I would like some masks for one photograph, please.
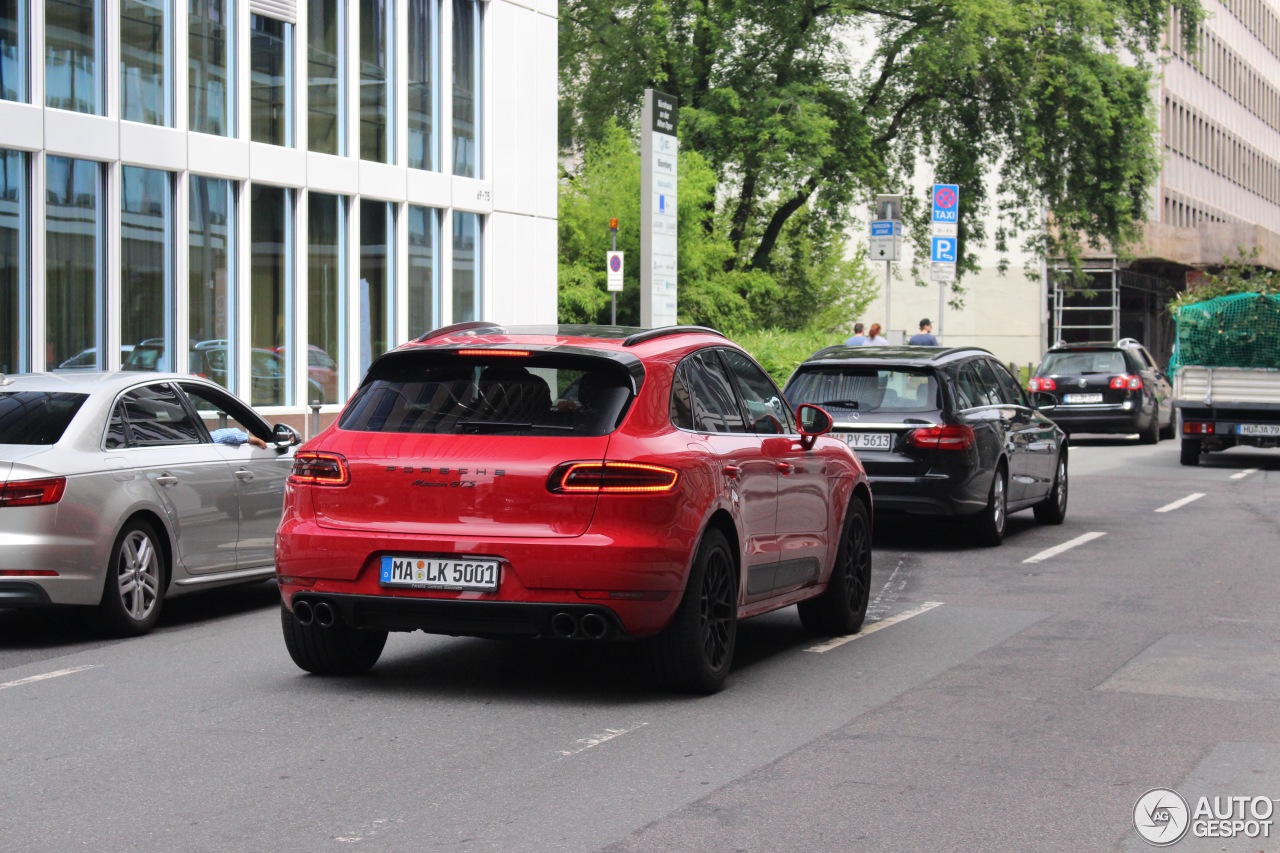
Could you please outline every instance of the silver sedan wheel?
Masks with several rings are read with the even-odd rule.
[[[118,588],[123,610],[135,622],[145,622],[156,608],[160,590],[160,559],[155,544],[147,533],[141,530],[133,530],[122,540],[116,560]]]

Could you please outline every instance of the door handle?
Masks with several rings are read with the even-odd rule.
[[[792,464],[784,462],[778,462],[775,467],[778,472],[785,475],[794,472],[794,467]]]
[[[169,474],[167,472],[161,475],[156,478],[155,482],[159,485],[167,487],[174,486],[179,482],[177,477]]]
[[[732,479],[736,479],[740,476],[741,470],[739,466],[731,465],[725,465],[722,472],[728,477]]]
[[[240,468],[235,472],[235,476],[238,480],[245,481],[250,481],[255,478],[253,472],[245,468]]]

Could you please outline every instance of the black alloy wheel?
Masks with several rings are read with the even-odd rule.
[[[1044,524],[1061,524],[1065,520],[1068,500],[1068,481],[1067,456],[1065,450],[1058,457],[1054,479],[1049,492],[1044,499],[1033,507],[1033,512],[1037,522]]]
[[[1161,432],[1159,424],[1159,410],[1157,405],[1152,413],[1148,428],[1140,435],[1140,443],[1147,445],[1154,445],[1159,443],[1161,436]]]
[[[799,616],[804,627],[811,632],[823,636],[840,636],[858,633],[861,629],[868,609],[872,566],[871,529],[867,508],[859,499],[852,498],[827,589],[821,596],[798,604]]]
[[[1001,544],[1004,537],[1007,518],[1007,480],[1003,463],[996,468],[989,491],[987,507],[976,515],[973,527],[973,534],[978,544],[989,546],[997,546]]]
[[[684,594],[670,625],[649,642],[649,659],[657,677],[669,688],[681,692],[703,694],[714,693],[722,687],[731,667],[736,638],[738,601],[736,561],[723,534],[712,528],[706,532],[699,546]]]

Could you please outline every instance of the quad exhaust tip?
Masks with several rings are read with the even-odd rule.
[[[596,613],[588,613],[583,616],[580,623],[582,632],[588,639],[597,640],[602,639],[606,634],[608,630],[608,624],[602,616]]]
[[[551,621],[551,629],[555,636],[560,639],[569,639],[576,635],[578,628],[578,622],[572,614],[565,612],[559,612],[552,616]]]
[[[315,623],[322,628],[332,628],[336,622],[336,613],[331,605],[325,601],[319,601],[313,606]]]
[[[292,611],[295,619],[301,626],[308,626],[312,624],[314,620],[314,612],[310,603],[305,600],[297,600],[293,602]]]

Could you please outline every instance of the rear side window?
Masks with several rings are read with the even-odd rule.
[[[940,385],[932,371],[869,366],[835,366],[804,370],[792,378],[785,395],[792,404],[811,403],[827,408],[838,421],[842,412],[924,412],[941,410]]]
[[[526,357],[471,355],[463,356],[451,351],[400,353],[376,363],[341,415],[339,426],[343,430],[390,433],[597,436],[607,434],[617,428],[633,398],[630,376],[623,367],[607,359],[564,353],[532,353]]]
[[[1048,352],[1037,373],[1041,375],[1054,375],[1123,374],[1129,372],[1123,352],[1116,350],[1079,350],[1067,352]]]
[[[742,433],[746,431],[741,412],[736,400],[730,379],[714,351],[706,350],[688,355],[678,367],[672,395],[672,423],[679,427],[702,433]]]
[[[33,392],[0,392],[0,445],[51,445],[57,442],[86,399],[88,395],[63,392]]]

